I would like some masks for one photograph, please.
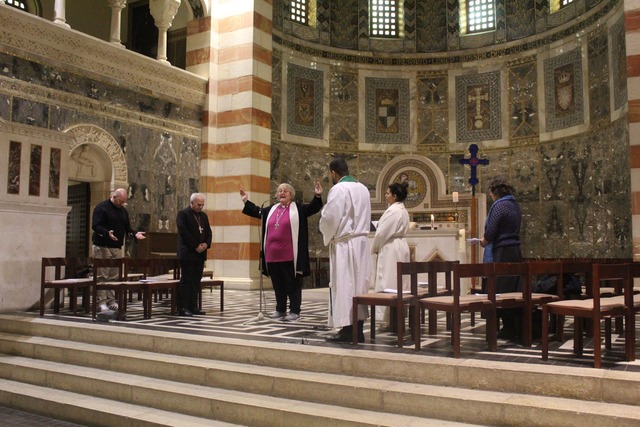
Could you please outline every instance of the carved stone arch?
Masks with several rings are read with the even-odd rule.
[[[64,131],[73,137],[73,141],[69,147],[69,156],[78,147],[84,144],[88,144],[96,146],[104,151],[111,161],[114,185],[114,188],[128,188],[128,175],[126,161],[124,153],[116,140],[106,131],[94,125],[76,125]]]
[[[186,0],[186,4],[191,13],[193,19],[197,19],[205,17],[210,15],[210,11],[207,7],[207,2],[203,2],[202,0]]]
[[[432,160],[420,155],[411,154],[398,156],[392,160],[383,168],[378,177],[375,200],[372,201],[372,211],[384,211],[387,207],[383,196],[388,185],[404,178],[410,181],[409,195],[405,203],[408,211],[422,211],[442,207],[451,203],[450,198],[446,196],[446,180],[441,170]]]

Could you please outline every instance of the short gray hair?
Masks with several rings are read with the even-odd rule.
[[[291,194],[291,200],[294,200],[295,198],[295,194],[296,194],[295,190],[293,186],[287,183],[281,183],[278,187],[276,191],[276,192],[281,188],[288,190]]]
[[[190,203],[193,203],[197,198],[201,198],[204,200],[205,200],[205,196],[201,193],[193,193],[190,197]]]

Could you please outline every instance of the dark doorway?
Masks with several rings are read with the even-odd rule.
[[[66,249],[66,257],[83,258],[88,257],[89,237],[90,184],[86,183],[79,183],[68,187],[68,199],[67,204],[71,209],[67,216]]]

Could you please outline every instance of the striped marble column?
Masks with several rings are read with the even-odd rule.
[[[207,266],[213,269],[216,277],[237,288],[254,288],[258,287],[259,222],[240,213],[243,206],[239,194],[240,187],[248,191],[250,199],[258,205],[269,198],[270,182],[272,35],[272,4],[266,1],[213,0],[211,7],[211,16],[191,22],[188,28],[187,69],[197,74],[209,76],[208,99],[203,116],[203,129],[201,157],[200,189],[207,197],[206,206],[213,232],[213,248],[209,251]]]
[[[635,261],[640,261],[640,0],[624,0],[627,64],[627,76],[629,129],[631,168],[632,219],[633,229],[633,257]]]

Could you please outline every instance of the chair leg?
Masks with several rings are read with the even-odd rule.
[[[454,358],[460,358],[461,355],[460,344],[461,316],[462,315],[459,312],[453,313],[453,323],[451,333],[451,338],[454,354]]]
[[[542,317],[541,338],[542,356],[542,360],[548,360],[548,354],[549,332],[549,318],[548,309],[546,305],[543,305],[542,312],[543,312]]]
[[[401,307],[396,310],[396,327],[398,344],[398,348],[403,348],[404,334],[404,312],[403,307]]]
[[[352,311],[352,344],[357,345],[358,343],[358,324],[357,326],[358,318],[358,309],[359,305],[356,299],[357,298],[353,298]]]
[[[611,350],[612,346],[612,319],[610,318],[606,318],[605,321],[605,347],[607,350]]]
[[[600,325],[599,318],[594,318],[592,324],[593,339],[594,355],[594,368],[601,368],[601,354],[600,331]]]
[[[583,349],[584,345],[583,340],[583,319],[579,317],[574,317],[574,354],[579,355],[583,355]]]
[[[371,312],[370,317],[370,322],[371,326],[370,327],[370,335],[372,340],[376,339],[375,338],[376,332],[376,306],[374,305],[370,308]]]

